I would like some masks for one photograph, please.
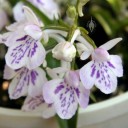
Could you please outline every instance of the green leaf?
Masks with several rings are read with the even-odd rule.
[[[92,93],[90,95],[91,100],[95,103],[97,102],[95,95]]]
[[[19,0],[7,0],[9,1],[6,1],[10,3],[13,8],[16,4],[17,2],[18,4]]]
[[[46,56],[47,66],[51,68],[61,67],[60,66],[60,61],[52,57],[52,53],[50,51]]]
[[[122,2],[124,1],[120,0],[107,0],[107,1],[111,6],[113,10],[114,10],[117,15],[121,12]]]
[[[114,19],[113,18],[110,12],[109,11],[97,6],[93,6],[93,8],[91,8],[91,14],[97,19],[104,29],[106,33],[110,36],[116,35],[114,34],[118,31],[116,31],[118,26],[118,21]]]

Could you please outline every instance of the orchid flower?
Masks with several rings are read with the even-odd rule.
[[[45,103],[44,99],[43,98],[42,94],[38,95],[40,96],[33,97],[27,96],[22,107],[22,110],[28,112],[36,112],[37,113],[38,112],[42,114],[40,115],[44,118],[46,118],[46,119],[51,117],[55,115],[56,114],[55,110],[53,106],[53,104],[49,104]]]
[[[22,96],[24,96],[28,95],[32,97],[35,97],[42,92],[42,87],[43,85],[47,80],[45,73],[42,69],[38,67],[38,68],[31,70],[30,70],[26,68],[25,67],[18,70],[13,70],[9,67],[6,64],[4,72],[4,78],[7,79],[12,79],[12,80],[9,85],[9,95],[10,99],[16,99]]]
[[[15,23],[14,24],[7,27],[7,28],[10,32],[7,33],[8,36],[7,37],[5,42],[4,42],[9,48],[5,57],[6,61],[6,64],[13,69],[18,69],[24,66],[25,66],[29,69],[33,69],[41,65],[43,62],[45,58],[45,50],[40,41],[40,39],[43,33],[42,32],[40,23],[34,13],[27,7],[23,7],[26,18],[26,21],[23,21]]]
[[[72,60],[76,55],[76,49],[74,45],[73,44],[75,40],[77,37],[78,36],[80,35],[80,32],[78,28],[77,30],[75,30],[74,34],[70,42],[64,41],[65,42],[61,42],[54,47],[52,51],[54,59],[55,58],[61,60],[70,61],[68,62],[72,61]]]
[[[70,71],[65,69],[65,74],[63,78],[57,78],[57,76],[58,72],[56,75],[52,75],[54,76],[54,79],[49,81],[44,84],[43,89],[43,94],[45,102],[49,104],[53,104],[53,105],[55,108],[57,114],[63,119],[68,119],[72,117],[75,113],[78,107],[78,103],[82,108],[86,108],[88,104],[89,100],[89,95],[90,91],[86,89],[82,86],[81,86],[78,73],[75,71]],[[59,70],[60,72],[64,72],[63,67],[61,71],[60,67]],[[57,67],[56,70],[54,69],[53,68],[54,72],[57,72]],[[54,73],[52,72],[49,74],[51,75]]]
[[[100,89],[103,93],[107,94],[111,93],[116,90],[117,84],[117,77],[122,77],[123,73],[123,70],[121,58],[117,55],[110,55],[107,51],[117,44],[118,42],[122,40],[122,38],[118,38],[111,40],[106,43],[102,45],[98,48],[94,49],[94,50],[91,55],[92,59],[93,60],[89,62],[84,66],[80,69],[80,77],[81,81],[86,89],[91,89],[94,84],[96,85],[96,87]],[[81,56],[83,57],[80,57],[86,59],[88,55],[87,53],[86,55],[86,50]]]

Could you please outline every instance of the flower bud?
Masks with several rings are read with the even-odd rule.
[[[75,57],[76,53],[76,49],[74,45],[69,42],[63,42],[58,44],[57,44],[52,51],[53,55],[53,57],[60,60],[64,60],[70,62],[71,62],[74,57]]]
[[[73,6],[69,6],[69,7],[67,11],[67,15],[71,18],[73,18],[71,19],[75,18],[76,14],[76,8]]]
[[[83,10],[82,12],[83,8],[83,6],[90,0],[79,0],[79,2],[77,6],[79,15],[81,18],[83,15]]]

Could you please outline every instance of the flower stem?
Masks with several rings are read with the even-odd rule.
[[[68,124],[67,120],[61,119],[57,114],[56,118],[57,116],[58,125],[59,123],[60,128],[69,128],[68,125]]]
[[[77,128],[78,116],[78,108],[75,114],[71,119],[67,120],[61,119],[58,115],[56,116],[57,118],[58,123],[60,127],[61,128]]]
[[[67,121],[68,123],[68,127],[71,128],[77,128],[78,116],[78,108],[75,114],[72,118]]]

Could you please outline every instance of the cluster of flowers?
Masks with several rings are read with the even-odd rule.
[[[83,36],[79,27],[74,30],[70,41],[65,40],[68,35],[68,31],[53,29],[41,29],[44,27],[43,23],[39,20],[31,9],[23,5],[22,10],[22,18],[20,19],[16,16],[17,22],[7,27],[8,32],[0,36],[0,42],[4,44],[9,48],[5,56],[6,64],[4,72],[4,78],[9,80],[12,79],[9,86],[9,93],[10,99],[16,99],[22,96],[26,96],[26,99],[22,107],[23,111],[42,111],[42,116],[45,118],[49,118],[57,113],[62,119],[68,119],[72,117],[75,113],[79,105],[83,108],[87,108],[89,101],[90,90],[95,84],[103,93],[107,94],[111,93],[116,90],[117,84],[117,77],[121,77],[123,75],[123,71],[122,62],[120,57],[116,55],[110,55],[107,51],[117,44],[123,38],[118,38],[111,40],[97,48],[91,45]],[[81,60],[84,60],[90,57],[91,61],[86,64],[81,69],[77,69],[73,68],[72,63],[73,65],[77,52]],[[52,52],[53,58],[60,60],[60,66],[53,68],[48,67],[47,63],[46,56],[50,52]],[[43,45],[42,40],[47,43],[50,38],[54,38],[58,44],[51,49],[47,50]],[[42,4],[40,0],[35,0],[39,5]],[[56,13],[56,18],[58,18]],[[52,15],[51,19],[54,17]]]

